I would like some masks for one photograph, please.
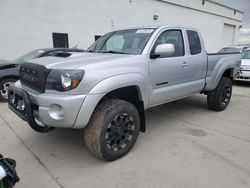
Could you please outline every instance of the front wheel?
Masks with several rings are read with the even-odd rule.
[[[138,111],[134,105],[125,101],[117,99],[111,99],[102,102],[98,105],[93,114],[88,125],[84,130],[84,137],[85,143],[89,150],[96,156],[104,160],[111,161],[118,159],[127,154],[131,149],[134,145],[137,139],[139,133],[140,127],[140,117]]]
[[[220,111],[224,110],[228,105],[230,101],[232,93],[232,81],[230,78],[226,77],[222,77],[216,89],[209,93],[207,97],[207,99],[208,107],[213,110]]]

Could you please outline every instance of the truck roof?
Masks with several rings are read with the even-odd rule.
[[[192,27],[180,25],[173,25],[169,24],[167,25],[155,25],[141,26],[126,28],[119,29],[119,30],[134,29],[151,29],[166,28],[175,28],[186,29],[195,30],[197,31],[198,29]]]

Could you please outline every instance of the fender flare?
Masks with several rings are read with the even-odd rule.
[[[224,57],[219,60],[216,64],[216,65],[213,70],[212,76],[207,79],[211,80],[208,82],[208,87],[207,85],[206,91],[211,91],[215,89],[218,85],[223,75],[227,70],[231,69],[231,74],[235,73],[234,72],[234,69],[237,67],[240,62],[238,62],[238,57],[232,57],[228,56],[230,57]]]
[[[232,71],[231,72],[230,74],[233,74],[234,67],[230,67],[232,66],[224,68],[223,65],[218,72],[214,82],[212,86],[212,90],[214,90],[218,85],[224,73],[228,70]]]
[[[146,84],[146,80],[144,76],[140,74],[136,73],[133,73],[129,74],[125,74],[113,76],[103,80],[98,83],[91,89],[89,93],[86,97],[81,107],[77,116],[77,118],[74,125],[74,128],[84,128],[88,123],[96,107],[103,97],[108,93],[117,89],[130,86],[135,86],[139,88],[140,90],[141,97],[144,102],[144,109],[147,104],[148,104],[148,100]]]
[[[89,95],[98,94],[105,94],[120,88],[131,86],[136,86],[139,90],[141,97],[142,100],[144,101],[145,105],[148,104],[147,89],[147,85],[146,80],[147,80],[142,74],[136,73],[133,73],[129,74],[125,74],[113,76],[103,80],[97,84],[90,90]]]

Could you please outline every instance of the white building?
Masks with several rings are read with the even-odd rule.
[[[214,2],[209,0],[69,0],[0,0],[0,59],[12,59],[28,51],[35,49],[53,47],[53,37],[57,46],[67,46],[71,47],[75,46],[86,49],[94,40],[94,35],[102,35],[107,32],[117,29],[136,26],[162,24],[191,26],[197,28],[202,32],[206,47],[208,52],[215,52],[224,45],[236,44],[238,40],[238,35],[243,13],[239,11]]]

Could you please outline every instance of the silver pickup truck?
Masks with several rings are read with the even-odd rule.
[[[224,110],[229,103],[232,92],[232,81],[240,66],[240,54],[234,54],[225,55],[219,54],[208,55],[206,51],[199,31],[191,28],[161,26],[159,27],[145,27],[114,31],[103,36],[90,46],[86,52],[79,56],[75,56],[70,53],[63,54],[59,57],[48,57],[31,60],[23,64],[20,71],[20,81],[9,87],[8,98],[8,103],[11,110],[28,123],[35,130],[39,132],[48,132],[56,128],[65,128],[84,129],[84,139],[87,146],[94,155],[102,159],[109,161],[115,160],[125,155],[134,145],[140,131],[145,133],[146,127],[144,111],[152,107],[199,93],[207,95],[208,108],[218,111]]]

